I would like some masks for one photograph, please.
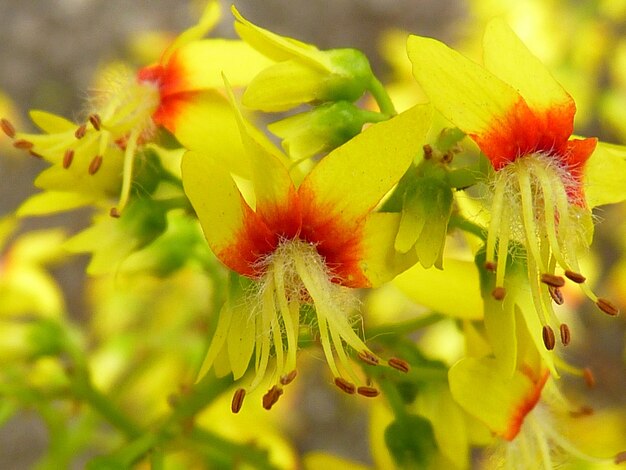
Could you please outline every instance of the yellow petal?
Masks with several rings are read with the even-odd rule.
[[[197,24],[182,32],[164,52],[162,61],[164,62],[168,60],[172,53],[184,45],[201,38],[211,30],[217,23],[221,16],[221,12],[220,3],[216,0],[209,0],[206,5]]]
[[[256,338],[255,322],[248,305],[244,302],[239,302],[231,306],[232,314],[227,340],[229,361],[231,366],[234,380],[241,378],[247,370],[254,349]]]
[[[305,179],[298,190],[304,205],[311,210],[328,214],[350,223],[360,219],[373,209],[381,199],[398,181],[407,169],[414,157],[420,154],[426,133],[430,127],[431,110],[428,105],[418,105],[402,113],[387,121],[372,125],[360,134],[328,154]]]
[[[223,353],[231,322],[232,316],[232,311],[229,304],[226,302],[220,311],[216,330],[212,337],[205,357],[198,373],[198,380],[202,379],[215,363],[220,353]],[[226,374],[218,374],[216,375],[221,376]]]
[[[209,156],[237,175],[247,178],[252,177],[248,158],[241,141],[238,125],[232,107],[224,97],[217,91],[207,91],[199,95],[195,95],[190,99],[180,103],[175,114],[175,122],[173,126],[173,133],[181,144],[188,149]]]
[[[274,61],[282,61],[297,58],[312,67],[322,70],[331,70],[332,66],[329,59],[315,47],[313,46],[291,38],[284,37],[257,26],[245,19],[233,5],[231,11],[236,19],[235,24],[235,29],[241,38],[257,50]]]
[[[33,110],[29,112],[30,119],[43,131],[50,134],[70,131],[74,132],[78,126],[76,124],[64,118],[48,112],[37,110]]]
[[[494,359],[486,358],[477,359],[473,358],[465,358],[456,363],[449,371],[449,379],[450,389],[453,397],[467,412],[487,425],[496,434],[506,439],[513,439],[517,434],[525,416],[535,405],[540,397],[544,382],[547,376],[542,376],[536,384],[528,377],[517,370],[512,377],[507,377],[500,374]]]
[[[532,109],[547,109],[563,106],[567,108],[573,105],[573,99],[553,77],[543,63],[533,55],[506,23],[501,19],[494,19],[487,26],[483,40],[483,53],[485,67],[504,82],[516,89]]]
[[[406,270],[418,260],[414,250],[403,254],[394,250],[394,241],[400,222],[400,213],[372,213],[367,217],[363,234],[361,259],[359,265],[362,272],[369,281],[371,286],[375,287],[394,278],[398,274]]]
[[[599,142],[594,152],[586,163],[584,171],[584,189],[587,203],[590,208],[601,205],[620,202],[626,199],[626,147]]]
[[[416,265],[395,279],[393,283],[412,300],[435,311],[458,318],[479,319],[483,318],[483,303],[480,293],[480,286],[478,272],[474,262],[450,258],[446,258],[445,270],[426,269],[420,265]]]
[[[498,125],[497,118],[504,118],[521,97],[515,90],[487,70],[436,40],[412,35],[408,38],[407,47],[408,54],[413,66],[413,75],[433,104],[446,118],[466,133],[471,134],[483,134]]]
[[[304,103],[308,103],[317,99],[319,94],[325,91],[324,84],[326,74],[294,60],[287,60],[271,66],[260,72],[252,81],[243,95],[242,103],[250,108],[270,112],[284,111]]]
[[[45,191],[33,195],[24,201],[17,210],[17,215],[21,217],[36,216],[50,214],[65,211],[92,204],[98,199],[94,195],[60,191]]]
[[[222,73],[226,75],[233,87],[239,87],[247,85],[257,73],[273,63],[243,41],[222,39],[206,39],[188,44],[175,51],[166,67],[178,76],[180,76],[180,80],[174,80],[167,87],[167,94],[174,93],[223,87]]]

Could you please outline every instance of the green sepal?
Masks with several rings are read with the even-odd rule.
[[[386,429],[384,435],[386,444],[391,454],[399,468],[408,468],[416,469],[427,468],[437,450],[437,448],[432,427],[429,421],[422,417],[415,415],[404,415],[401,420],[394,420]]]

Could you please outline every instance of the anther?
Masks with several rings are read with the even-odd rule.
[[[559,288],[548,286],[548,291],[550,295],[554,302],[558,305],[562,305],[564,302],[564,298],[562,292]]]
[[[275,385],[263,396],[262,401],[263,409],[270,410],[274,404],[278,401],[279,397],[283,394],[283,389]]]
[[[5,134],[10,138],[14,138],[16,132],[14,127],[10,121],[4,118],[0,119],[0,127]]]
[[[357,388],[357,393],[365,397],[372,398],[377,397],[380,393],[378,389],[374,387],[368,386],[361,386]]]
[[[587,416],[591,416],[594,412],[593,408],[589,406],[582,406],[578,409],[570,412],[570,415],[574,417]]]
[[[570,343],[571,337],[570,331],[568,325],[564,323],[563,322],[560,326],[560,331],[561,343],[564,345],[562,346],[566,346]]]
[[[484,266],[486,270],[490,271],[491,272],[496,272],[497,266],[497,264],[496,263],[492,261],[487,261]]]
[[[35,158],[39,159],[43,159],[43,156],[40,154],[36,152],[31,149],[28,150],[29,155]]]
[[[33,148],[34,144],[31,142],[24,139],[18,139],[13,142],[13,146],[18,149],[25,150],[29,150]]]
[[[378,365],[379,363],[379,359],[369,351],[364,350],[358,353],[358,357],[364,362],[370,365]]]
[[[296,378],[297,374],[297,369],[296,371],[295,369],[290,372],[280,377],[280,383],[283,385],[287,385],[289,384]]]
[[[343,391],[348,394],[354,394],[356,390],[356,386],[352,383],[340,377],[335,377],[334,381],[335,385]]]
[[[588,368],[584,368],[583,371],[583,377],[588,388],[594,388],[596,383],[595,377],[592,371]]]
[[[454,157],[454,153],[452,151],[448,151],[444,153],[441,160],[443,164],[444,163],[447,164],[451,163]]]
[[[410,366],[408,362],[402,359],[394,357],[393,357],[387,360],[389,366],[404,373],[408,373],[410,369]]]
[[[246,393],[245,389],[241,388],[234,393],[231,404],[231,411],[235,414],[239,412],[242,407],[243,403]]]
[[[626,451],[624,451],[617,454],[614,459],[614,463],[617,465],[626,462]]]
[[[93,127],[96,131],[100,131],[101,125],[101,119],[99,115],[97,114],[93,114],[89,116],[89,120]]]
[[[86,125],[84,124],[77,128],[74,134],[77,139],[80,139],[84,137],[86,133]]]
[[[89,174],[93,175],[98,171],[101,166],[103,159],[102,155],[98,155],[94,157],[90,163],[88,170]]]
[[[563,287],[565,284],[565,280],[560,276],[555,275],[548,273],[544,273],[542,274],[541,275],[541,282],[549,286],[557,288]]]
[[[432,146],[428,144],[427,144],[423,146],[424,158],[424,159],[428,160],[428,159],[432,158],[433,152]]]
[[[609,301],[606,299],[602,298],[598,298],[596,302],[596,304],[600,310],[601,310],[605,313],[611,316],[615,316],[619,314],[619,312],[618,308]]]
[[[553,350],[555,346],[555,335],[553,329],[548,325],[544,325],[542,331],[542,336],[544,344],[547,350]]]
[[[109,213],[110,217],[115,218],[120,218],[121,215],[119,211],[116,207],[114,207],[110,209]]]
[[[64,169],[68,169],[70,166],[73,160],[74,155],[74,151],[71,149],[67,149],[64,155],[62,165]]]
[[[498,286],[492,291],[492,295],[494,299],[499,301],[504,299],[506,295],[506,290],[503,286]]]
[[[586,280],[585,276],[577,272],[572,271],[567,269],[564,273],[567,278],[576,283],[580,284],[585,282]]]

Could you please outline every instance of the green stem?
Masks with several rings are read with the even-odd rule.
[[[457,228],[464,231],[472,234],[484,241],[486,241],[486,230],[482,227],[470,221],[464,217],[457,214],[455,214],[450,217],[448,224],[450,228]]]
[[[444,315],[436,313],[432,313],[428,315],[392,324],[386,324],[367,329],[368,337],[373,338],[383,338],[386,336],[392,336],[403,335],[427,327],[440,321],[444,318]]]
[[[381,112],[389,116],[393,116],[397,114],[397,112],[386,90],[380,81],[373,75],[372,75],[368,89],[372,95],[375,99],[379,107]]]

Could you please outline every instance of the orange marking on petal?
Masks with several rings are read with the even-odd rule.
[[[484,153],[490,160],[495,169],[499,170],[519,157],[536,152],[542,152],[559,156],[567,163],[568,140],[573,130],[573,118],[575,111],[575,106],[571,103],[553,107],[547,110],[532,110],[521,97],[505,116],[496,116],[486,132],[470,135]]]
[[[351,223],[343,219],[330,207],[314,206],[310,197],[302,197],[302,229],[300,238],[315,245],[318,252],[325,260],[326,264],[333,274],[333,282],[354,288],[369,287],[371,284],[359,267],[359,262],[363,256],[362,242],[364,229],[364,219],[359,220]]]
[[[550,375],[549,371],[545,370],[542,375],[537,376],[530,370],[525,370],[524,373],[533,382],[534,386],[523,400],[514,411],[510,419],[509,426],[502,435],[504,439],[511,441],[516,437],[520,430],[524,420],[528,413],[533,410],[540,398],[544,386]]]
[[[153,121],[158,125],[163,127],[172,133],[176,131],[176,125],[181,114],[185,106],[192,102],[199,92],[195,91],[184,92],[165,96],[161,96],[161,101],[159,106],[152,117]]]

